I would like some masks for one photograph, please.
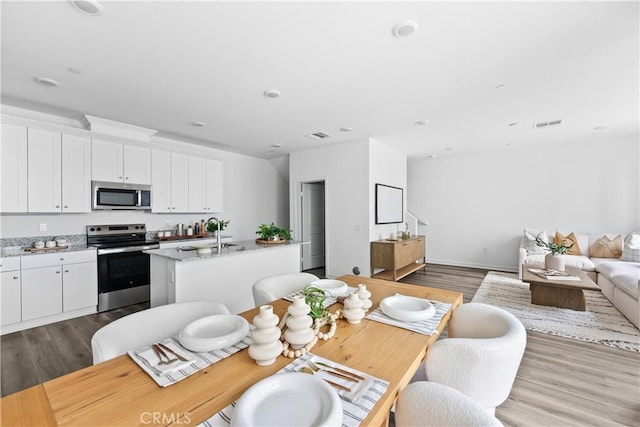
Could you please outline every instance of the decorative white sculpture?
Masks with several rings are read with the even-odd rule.
[[[251,332],[251,337],[253,341],[249,348],[249,356],[256,361],[259,366],[266,366],[274,363],[277,356],[282,352],[283,346],[280,340],[281,331],[278,327],[279,317],[273,313],[273,307],[270,305],[264,305],[260,307],[259,314],[253,318],[253,324],[255,327]]]
[[[371,292],[367,290],[366,285],[364,284],[359,284],[358,287],[358,296],[362,302],[362,308],[365,312],[365,313],[371,308],[372,304],[371,299],[370,301],[371,293]]]
[[[313,323],[313,319],[308,315],[311,310],[310,306],[305,301],[304,296],[295,296],[292,303],[287,310],[289,315],[286,320],[286,324],[287,328],[284,333],[284,338],[294,350],[302,348],[313,340],[315,336],[315,332],[312,328]]]
[[[357,293],[352,293],[345,299],[344,304],[344,309],[342,312],[343,317],[351,324],[359,324],[361,320],[364,316],[366,312],[362,309],[363,301],[359,297]]]

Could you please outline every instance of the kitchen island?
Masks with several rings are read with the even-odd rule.
[[[281,244],[260,245],[253,240],[226,243],[219,255],[214,247],[212,252],[207,254],[199,254],[194,250],[187,250],[179,248],[159,249],[144,251],[150,255],[151,273],[150,306],[153,307],[170,303],[198,300],[209,300],[224,303],[232,313],[239,313],[254,307],[252,288],[254,282],[264,277],[300,271],[301,247],[302,242],[292,241]]]

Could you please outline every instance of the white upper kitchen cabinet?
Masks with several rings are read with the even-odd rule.
[[[61,212],[62,205],[61,167],[62,163],[62,133],[28,128],[28,212]]]
[[[60,212],[75,213],[91,211],[91,194],[90,190],[91,168],[91,142],[89,138],[67,135],[56,132],[28,128],[28,180],[28,212]]]
[[[152,198],[152,212],[157,213],[182,213],[189,212],[189,156],[182,154],[159,150],[152,150],[152,185],[153,189]]]
[[[62,143],[62,212],[74,213],[85,212],[91,212],[91,142],[90,138],[62,134]]]
[[[222,173],[223,164],[222,161],[210,159],[206,159],[206,167],[205,171],[206,175],[206,187],[205,200],[206,212],[223,212],[223,196]]]
[[[117,182],[148,185],[151,184],[151,151],[149,148],[130,145],[108,141],[94,139],[92,145],[92,180],[97,181]]]
[[[23,126],[18,126],[7,124],[2,124],[2,142],[0,146],[0,171],[1,189],[0,212],[27,212],[27,187],[28,183],[27,166],[27,128]]]
[[[222,212],[222,187],[221,183],[222,175],[222,162],[217,160],[202,158],[201,157],[189,156],[189,211],[195,213],[199,212],[203,213]]]

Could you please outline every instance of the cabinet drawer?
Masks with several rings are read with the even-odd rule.
[[[50,266],[54,266],[66,264],[96,261],[97,257],[95,250],[85,250],[87,251],[64,252],[53,253],[37,255],[23,256],[22,259],[22,269],[38,268]]]
[[[14,257],[6,257],[0,258],[0,272],[9,271],[20,270],[20,258],[21,257],[18,256]]]

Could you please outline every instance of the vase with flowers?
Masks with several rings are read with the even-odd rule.
[[[536,243],[537,245],[545,248],[550,251],[545,257],[545,268],[563,272],[565,268],[564,260],[562,256],[568,252],[575,244],[566,245],[566,238],[559,242],[555,241],[549,242],[544,241],[540,237],[536,237]]]

